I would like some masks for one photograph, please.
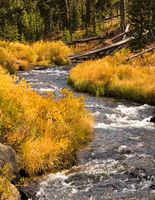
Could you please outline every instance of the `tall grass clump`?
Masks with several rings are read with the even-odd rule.
[[[68,81],[76,90],[90,93],[97,96],[107,96],[119,98],[123,98],[129,100],[138,102],[147,103],[155,105],[155,56],[154,52],[152,53],[148,53],[139,58],[134,59],[130,61],[126,61],[126,59],[131,53],[127,50],[123,50],[118,52],[113,56],[108,56],[102,59],[95,61],[87,61],[83,63],[78,65],[72,69],[69,75]]]
[[[47,66],[60,65],[64,65],[69,64],[69,60],[68,57],[72,52],[70,48],[66,46],[63,42],[59,41],[55,42],[42,42],[44,41],[37,42],[30,44],[25,44],[17,42],[14,42],[0,41],[0,55],[1,55],[0,59],[0,63],[1,65],[12,73],[13,73],[17,70],[26,70],[34,66]]]
[[[92,130],[91,126],[92,120],[88,112],[84,108],[84,101],[82,97],[77,98],[70,92],[67,90],[62,90],[62,98],[58,100],[55,100],[50,96],[43,97],[32,91],[32,88],[23,81],[18,81],[16,77],[12,77],[6,73],[4,69],[0,68],[0,135],[1,141],[3,141],[7,144],[11,145],[19,155],[20,159],[21,168],[25,170],[29,175],[35,175],[46,171],[64,168],[71,166],[75,161],[76,152],[85,144],[89,141]]]

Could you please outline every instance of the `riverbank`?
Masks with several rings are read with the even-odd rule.
[[[83,98],[76,98],[72,93],[65,89],[61,93],[61,98],[54,99],[50,93],[43,96],[38,95],[25,81],[19,81],[16,77],[12,77],[6,73],[4,69],[0,68],[0,115],[1,113],[0,122],[0,138],[3,143],[12,146],[18,156],[19,170],[23,172],[29,177],[42,174],[53,171],[61,170],[69,167],[75,164],[76,160],[76,154],[83,145],[87,144],[91,137],[92,129],[92,119],[89,113],[85,110]]]
[[[29,44],[28,43],[12,42],[4,41],[0,41],[0,65],[7,69],[10,73],[14,73],[19,70],[23,70],[24,71],[32,68],[36,66],[46,67],[58,65],[64,65],[69,64],[70,60],[69,62],[68,56],[73,53],[71,49],[64,44],[64,43],[60,41],[54,42],[46,42],[40,41]]]
[[[129,57],[130,53],[129,51],[125,49],[119,52],[118,52],[113,56],[108,56],[102,59],[94,61],[87,61],[83,63],[78,65],[70,71],[68,82],[72,87],[81,92],[87,92],[96,96],[102,96],[113,97],[121,99],[126,99],[126,100],[155,105],[155,61],[154,63],[155,57],[155,53],[148,53],[139,58],[134,59],[130,62],[126,60]]]

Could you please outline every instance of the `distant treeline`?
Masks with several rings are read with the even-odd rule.
[[[123,31],[127,22],[130,21],[134,30],[136,30],[136,34],[137,34],[141,37],[142,33],[147,30],[152,31],[152,37],[154,37],[153,29],[155,26],[155,1],[153,0],[95,0],[0,0],[0,39],[17,40],[29,40],[50,39],[54,37],[59,36],[58,34],[63,33],[66,37],[67,40],[72,39],[71,35],[79,30],[84,31],[86,35],[95,35],[105,30],[104,23],[107,19],[116,16],[120,21],[119,26]],[[78,36],[81,34],[79,32]]]

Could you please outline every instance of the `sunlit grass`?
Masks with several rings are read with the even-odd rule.
[[[92,119],[84,107],[84,102],[83,98],[76,98],[72,93],[67,90],[62,90],[62,98],[58,100],[54,100],[51,95],[44,97],[40,96],[34,92],[30,86],[25,83],[25,81],[20,81],[17,85],[17,78],[9,76],[4,69],[0,68],[0,135],[1,139],[14,148],[19,155],[21,161],[20,163],[22,168],[30,175],[41,173],[52,170],[65,168],[71,166],[75,161],[75,154],[81,147],[89,141],[92,130]]]
[[[23,44],[18,42],[14,42],[0,41],[0,64],[12,73],[13,73],[17,70],[26,70],[33,66],[38,65],[47,66],[60,65],[64,65],[69,64],[69,60],[68,57],[71,53],[72,55],[72,50],[68,47],[62,42],[61,41],[55,42],[42,42],[44,41],[37,42],[30,44]]]
[[[88,92],[94,95],[99,96],[110,96],[118,98],[124,98],[128,100],[131,100],[139,102],[148,103],[155,105],[155,53],[149,53],[142,56],[144,57],[136,58],[129,62],[126,61],[130,54],[129,50],[124,50],[116,53],[114,56],[109,56],[99,60],[95,61],[88,61],[78,65],[72,69],[70,73],[68,82],[73,85],[74,88],[79,91]]]
[[[0,168],[0,197],[2,200],[6,200],[11,199],[11,196],[12,194],[10,181],[12,177],[11,176],[10,170],[10,166],[11,165],[8,164],[4,165],[4,166]]]

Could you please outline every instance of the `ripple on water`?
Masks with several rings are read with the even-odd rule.
[[[129,129],[135,128],[154,129],[154,128],[153,124],[149,122],[151,118],[151,116],[145,116],[146,113],[146,110],[148,110],[148,114],[151,110],[152,112],[153,107],[146,104],[145,105],[137,106],[130,106],[130,107],[123,105],[118,105],[115,109],[114,108],[112,113],[107,113],[103,114],[106,118],[108,121],[108,123],[102,122],[97,123],[94,127],[94,128],[99,129],[120,129],[131,128]],[[144,111],[145,113],[143,113]]]

